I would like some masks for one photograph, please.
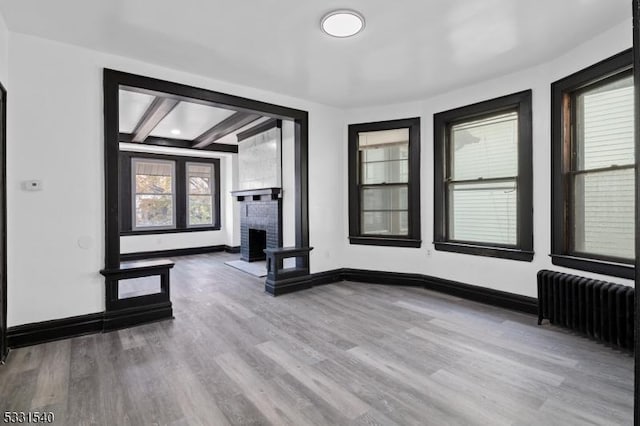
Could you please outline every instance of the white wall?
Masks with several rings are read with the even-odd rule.
[[[282,124],[282,189],[283,193],[282,206],[283,240],[283,247],[295,246],[295,169],[294,165],[295,155],[295,141],[294,122],[285,120]]]
[[[7,89],[8,85],[8,59],[9,33],[5,22],[1,13],[0,16],[0,83],[3,84]]]
[[[141,62],[20,34],[10,33],[8,72],[12,75],[8,116],[8,259],[9,265],[8,326],[98,312],[104,310],[104,281],[98,272],[104,265],[104,204],[103,171],[102,68],[106,67],[219,91],[309,111],[309,211],[312,272],[346,267],[422,273],[531,296],[535,295],[535,273],[540,269],[550,267],[549,202],[550,172],[549,167],[549,83],[631,46],[630,21],[625,23],[552,62],[511,75],[428,99],[399,105],[345,111],[253,88],[234,85]],[[432,115],[437,112],[529,88],[534,90],[535,246],[537,257],[530,263],[433,251],[432,243],[433,199]],[[352,246],[348,245],[347,161],[346,124],[406,117],[422,116],[422,209],[423,249],[413,249]],[[239,246],[238,231],[229,229],[237,212],[237,203],[228,203],[225,209],[224,240]],[[224,158],[226,182],[237,182],[237,158]],[[40,192],[23,192],[19,183],[28,179],[42,179],[45,189]],[[2,29],[0,25],[0,62],[2,58]]]
[[[225,204],[225,219],[222,226],[222,230],[226,232],[226,245],[233,247],[240,247],[240,235],[239,204],[236,198],[231,196],[230,192],[237,189],[238,181],[238,156],[235,154],[226,158],[224,168],[226,188],[224,190],[229,201]]]
[[[595,63],[632,46],[631,25],[630,19],[551,62],[510,75],[426,99],[404,104],[349,110],[346,115],[347,123],[355,123],[421,116],[421,217],[423,245],[421,249],[380,247],[349,245],[345,237],[348,233],[348,222],[343,223],[344,263],[350,267],[367,269],[424,274],[529,296],[536,296],[536,274],[539,269],[548,268],[633,285],[632,281],[611,277],[604,277],[580,271],[552,266],[549,256],[551,244],[550,231],[550,86],[552,82]],[[535,257],[532,263],[436,251],[433,245],[433,114],[439,112],[512,93],[533,88],[533,155],[534,177],[534,233]],[[347,135],[345,126],[343,130],[343,146],[339,155],[346,159],[347,153]],[[343,194],[343,215],[348,215],[347,194]],[[343,168],[343,182],[347,183],[347,164]]]
[[[310,220],[313,268],[314,272],[343,266],[338,263],[343,226],[341,189],[343,185],[341,173],[327,173],[327,167],[341,171],[343,159],[334,157],[341,150],[343,121],[340,110],[248,87],[234,85],[141,62],[16,33],[11,33],[9,51],[11,82],[11,107],[8,112],[8,222],[8,266],[10,275],[8,293],[8,326],[104,311],[104,281],[98,272],[104,265],[103,113],[102,96],[102,68],[106,67],[177,82],[309,111],[310,123],[310,193],[311,207]],[[44,188],[42,192],[25,192],[20,189],[20,182],[29,179],[42,179]],[[77,244],[79,239],[92,242],[89,248],[83,249]]]

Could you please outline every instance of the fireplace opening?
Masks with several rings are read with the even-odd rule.
[[[248,240],[249,244],[249,262],[267,259],[264,251],[267,247],[267,234],[265,230],[253,229],[249,228],[249,236]]]

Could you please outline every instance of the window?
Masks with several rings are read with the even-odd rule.
[[[133,191],[133,198],[132,202],[135,207],[133,221],[133,229],[165,228],[175,228],[175,163],[171,161],[132,158],[133,177],[132,181]]]
[[[120,217],[121,235],[133,235],[214,230],[220,229],[220,198],[219,159],[213,159],[120,151],[120,168],[121,172],[120,187],[121,212]]]
[[[435,185],[434,190],[435,212],[434,232],[436,250],[530,261],[533,257],[532,204],[532,181],[531,90],[436,114],[434,120]]]
[[[626,278],[634,278],[635,240],[635,201],[634,96],[631,51],[627,51],[554,83],[552,87],[552,182],[552,221],[552,258],[553,264]]]
[[[365,244],[391,246],[420,247],[420,162],[420,118],[349,125],[350,243],[355,244]]]
[[[213,199],[214,192],[213,188],[214,180],[212,164],[198,163],[187,163],[187,180],[188,202],[188,213],[187,222],[189,227],[206,226],[210,226],[214,224]]]

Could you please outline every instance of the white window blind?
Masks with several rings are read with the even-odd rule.
[[[579,93],[575,98],[575,106],[576,121],[575,125],[574,158],[572,182],[573,188],[573,250],[577,252],[616,258],[633,259],[635,253],[634,222],[635,212],[634,189],[634,114],[633,77],[629,75]]]
[[[517,186],[518,164],[518,114],[516,110],[506,113],[501,113],[477,120],[468,121],[452,125],[449,131],[449,177],[447,181],[448,221],[449,240],[463,242],[504,245],[517,245],[517,208],[518,190]]]
[[[213,204],[214,190],[214,170],[212,164],[196,163],[187,163],[186,168],[187,176],[188,212],[187,218],[188,222],[188,226],[209,226],[215,223]]]
[[[160,228],[168,228],[175,227],[175,163],[172,161],[132,158],[132,191],[134,210],[133,224],[135,229],[155,227]]]

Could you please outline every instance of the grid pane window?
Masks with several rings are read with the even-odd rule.
[[[355,244],[419,248],[421,243],[420,206],[420,117],[348,125],[349,181],[349,242]]]
[[[408,236],[409,232],[408,220],[409,144],[409,128],[385,130],[358,133],[358,156],[360,160],[360,183],[359,188],[361,200],[361,234],[366,235]]]
[[[627,73],[593,85],[573,94],[572,105],[575,121],[575,134],[572,145],[573,160],[571,165],[570,176],[572,196],[571,215],[572,251],[596,257],[630,260],[634,258],[634,218],[635,212],[634,189],[634,107],[633,76]]]
[[[214,174],[213,165],[201,163],[187,163],[187,180],[188,202],[188,226],[200,226],[211,225],[215,222],[213,205],[214,197]]]
[[[517,201],[518,197],[517,177],[518,173],[518,114],[516,110],[508,113],[501,113],[478,120],[459,122],[449,127],[449,175],[447,183],[448,239],[454,241],[514,246],[518,243],[517,225],[518,211]]]
[[[171,161],[138,159],[132,159],[133,180],[134,228],[168,228],[175,227],[175,163]]]
[[[533,261],[533,175],[532,152],[532,90],[519,92],[434,114],[434,245],[436,250],[525,261]]]

